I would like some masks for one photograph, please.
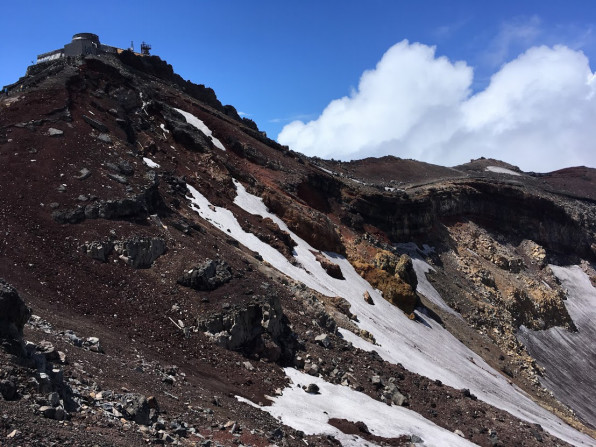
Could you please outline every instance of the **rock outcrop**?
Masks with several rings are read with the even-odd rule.
[[[245,305],[235,306],[224,312],[212,314],[206,318],[200,318],[197,322],[198,328],[206,333],[219,345],[230,350],[240,350],[247,354],[257,354],[271,361],[286,361],[292,358],[296,347],[296,342],[286,317],[283,312],[280,299],[276,296],[267,296],[265,297],[255,297]]]
[[[166,244],[164,239],[156,237],[134,237],[129,239],[112,241],[111,240],[99,241],[94,241],[86,243],[82,246],[82,250],[89,256],[94,259],[103,262],[107,262],[110,255],[115,254],[126,263],[134,268],[149,268],[158,257],[165,253],[166,249]]]
[[[15,288],[2,279],[0,279],[0,340],[5,348],[10,352],[14,354],[22,354],[24,345],[23,342],[23,329],[31,314],[31,312],[19,295]]]
[[[566,422],[581,424],[542,386],[549,375],[517,339],[522,331],[583,333],[565,311],[573,301],[550,271],[552,264],[581,264],[590,269],[596,259],[596,170],[586,168],[547,176],[516,171],[517,177],[485,172],[492,160],[449,169],[393,157],[339,162],[306,157],[272,141],[231,106],[222,106],[210,89],[182,80],[164,61],[127,52],[119,55],[85,56],[38,64],[0,100],[0,188],[3,200],[0,223],[6,242],[0,245],[0,270],[48,320],[61,323],[56,330],[47,321],[32,316],[24,331],[30,341],[22,349],[22,329],[27,312],[8,285],[0,282],[0,338],[17,356],[0,352],[0,396],[5,400],[0,423],[0,441],[22,445],[57,444],[92,445],[109,442],[121,445],[180,444],[326,445],[336,442],[325,434],[304,434],[233,398],[239,395],[255,403],[285,392],[288,371],[267,362],[293,366],[318,379],[300,381],[314,399],[324,399],[322,380],[344,386],[390,405],[406,405],[422,417],[479,445],[562,445],[547,430],[559,431],[548,417],[523,421],[462,391],[422,376],[434,369],[428,335],[446,330],[485,360],[489,367],[455,348],[450,354],[463,356],[445,376],[449,378],[472,363],[506,379]],[[241,182],[308,244],[325,272],[293,254],[297,242],[273,220],[251,213],[258,211],[237,201],[236,181]],[[378,353],[404,342],[395,332],[409,331],[413,338],[402,349],[418,349],[427,364],[414,362],[418,375]],[[353,415],[353,429],[369,442],[404,444],[423,442],[416,436],[394,441],[370,438],[367,414]],[[176,109],[196,115],[225,144],[226,152],[217,148]],[[593,390],[562,375],[576,399],[593,402]],[[389,307],[374,288],[408,315],[387,321],[378,314]],[[365,279],[360,282],[330,251],[344,255]],[[481,375],[467,375],[452,383],[477,389]],[[191,203],[191,183],[212,205]],[[360,350],[350,333],[371,343],[370,352]],[[165,411],[160,415],[153,394],[162,396]],[[235,232],[234,217],[249,236]],[[509,397],[503,404],[514,409],[519,403]],[[536,436],[535,420],[546,425]]]
[[[219,260],[208,260],[203,263],[192,268],[187,271],[178,279],[178,283],[186,287],[189,287],[201,291],[211,291],[230,281],[232,277],[231,269],[225,261]]]
[[[386,250],[381,250],[375,256],[371,263],[360,261],[353,261],[352,264],[357,272],[373,286],[381,291],[384,299],[398,307],[406,313],[411,314],[419,303],[419,299],[416,293],[417,281],[410,256],[405,255],[399,256]],[[364,299],[370,304],[374,304],[370,298],[365,296]]]
[[[336,228],[329,218],[324,214],[309,208],[302,208],[276,194],[265,194],[262,199],[269,209],[286,223],[291,230],[315,248],[320,250],[341,253],[345,251],[339,234]]]
[[[158,257],[165,253],[166,249],[166,242],[161,238],[151,238],[138,237],[120,241],[114,242],[114,251],[128,264],[135,268],[149,268]]]
[[[148,183],[142,192],[134,196],[113,200],[100,200],[85,206],[80,206],[70,209],[58,210],[52,211],[52,216],[57,223],[64,224],[76,224],[82,222],[86,219],[129,220],[140,220],[145,219],[150,215],[162,210],[165,206],[158,189],[159,182],[156,173],[148,173],[146,177],[148,181]]]

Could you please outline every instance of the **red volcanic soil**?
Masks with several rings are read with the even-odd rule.
[[[47,322],[26,325],[23,338],[41,347],[46,340],[69,359],[59,365],[67,385],[82,403],[67,422],[42,418],[37,411],[48,398],[30,379],[38,373],[23,359],[5,355],[0,360],[0,380],[17,377],[21,392],[17,401],[0,401],[0,445],[140,445],[165,442],[163,430],[183,445],[202,445],[208,439],[224,445],[336,445],[338,441],[323,435],[307,436],[282,424],[265,412],[237,401],[238,395],[265,406],[287,383],[282,366],[304,367],[304,358],[319,365],[322,378],[340,383],[336,368],[358,379],[353,388],[381,401],[383,392],[371,383],[372,375],[399,379],[400,392],[409,399],[409,408],[450,431],[459,429],[480,446],[495,445],[489,434],[498,431],[500,440],[529,446],[565,444],[467,394],[386,363],[375,353],[363,353],[344,341],[336,332],[337,324],[320,296],[283,276],[260,257],[206,221],[191,208],[186,187],[192,184],[215,205],[231,210],[244,228],[292,258],[293,243],[276,224],[245,212],[234,204],[234,177],[250,191],[266,199],[301,237],[342,252],[342,233],[368,241],[366,247],[376,251],[389,239],[381,240],[382,231],[362,220],[357,207],[385,219],[386,209],[376,210],[375,196],[358,205],[362,194],[358,181],[394,189],[453,180],[470,175],[463,170],[389,157],[343,163],[313,159],[296,154],[228,115],[213,101],[206,103],[172,81],[137,72],[113,59],[65,61],[61,71],[29,79],[33,84],[0,100],[0,277],[13,285],[33,312]],[[235,311],[248,311],[255,299],[276,298],[283,309],[283,323],[291,333],[293,353],[287,358],[278,358],[253,345],[227,350],[198,328],[207,318],[232,318]],[[133,268],[124,257],[112,254],[103,262],[93,258],[83,249],[88,243],[126,241],[135,238],[160,238],[167,248],[148,268]],[[106,399],[97,395],[104,391],[119,394],[132,392],[155,397],[166,428],[137,424],[106,411]],[[230,279],[213,290],[196,290],[180,285],[180,276],[208,260],[224,261],[231,271]],[[594,170],[557,171],[541,178],[548,186],[594,198]],[[171,107],[181,108],[202,119],[228,150],[221,151],[204,139],[204,145],[188,143],[189,131]],[[369,434],[358,421],[334,420],[336,427],[382,445],[404,445],[409,439],[382,439]],[[132,214],[110,216],[91,213],[94,207],[130,202],[141,206]],[[81,337],[99,337],[104,353],[73,346],[66,334],[70,329]],[[315,342],[316,335],[327,333],[334,343],[326,349]],[[181,421],[196,430],[184,436],[171,428]],[[147,156],[162,167],[154,171],[142,159]],[[382,191],[383,204],[391,204],[392,192]],[[50,128],[64,132],[50,137]],[[259,318],[254,329],[263,330]],[[328,266],[329,274],[342,275]],[[15,429],[22,433],[7,438]],[[85,168],[91,175],[82,179]]]
[[[587,198],[592,200],[596,200],[596,169],[581,166],[563,169],[541,175],[540,178],[545,184],[559,191],[574,197]]]
[[[378,158],[368,158],[346,162],[337,162],[325,160],[317,160],[317,164],[325,168],[338,173],[367,183],[384,184],[388,187],[390,182],[395,185],[408,184],[417,184],[454,178],[465,177],[466,175],[456,169],[432,164],[409,159],[403,159],[392,156],[386,156]]]

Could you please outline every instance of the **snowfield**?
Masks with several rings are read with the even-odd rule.
[[[213,136],[212,132],[204,122],[192,114],[177,108],[173,108],[178,112],[182,114],[185,118],[187,122],[199,130],[212,140],[213,144],[219,149],[224,151],[226,150],[223,144],[218,139]]]
[[[202,194],[189,185],[192,207],[202,217],[252,250],[260,253],[264,260],[286,275],[327,296],[341,296],[351,304],[351,312],[357,315],[360,321],[359,327],[368,331],[376,338],[376,346],[347,331],[341,331],[345,338],[357,347],[370,351],[374,349],[386,360],[395,364],[400,363],[409,370],[459,389],[467,388],[480,399],[526,421],[539,424],[550,433],[574,445],[581,446],[595,446],[596,441],[572,428],[555,416],[534,403],[526,394],[511,384],[498,372],[493,369],[480,357],[466,347],[438,324],[423,315],[417,315],[423,323],[413,322],[400,310],[382,298],[381,294],[362,278],[345,258],[333,253],[323,253],[329,260],[340,266],[345,280],[340,280],[330,277],[311,253],[312,247],[292,232],[281,219],[270,213],[260,198],[248,193],[240,182],[234,181],[238,192],[234,203],[249,213],[271,218],[283,230],[288,232],[297,244],[295,248],[295,257],[301,267],[294,266],[278,251],[242,229],[231,211],[223,208],[212,206]],[[295,393],[291,386],[282,396],[277,398],[271,408],[279,408],[280,416],[288,425],[304,431],[305,419],[280,414],[291,411],[284,395]],[[419,290],[435,302],[446,305],[424,275],[425,266],[417,262],[415,265],[419,283]],[[330,433],[330,428],[322,416],[308,423],[312,433]],[[343,413],[345,418],[354,421],[363,420],[363,414],[357,405],[352,405],[352,413]],[[376,305],[372,306],[364,302],[363,295],[367,290]],[[287,370],[288,375],[300,381],[299,371]],[[442,445],[443,437],[424,441]],[[414,434],[417,426],[413,425],[407,432]],[[324,389],[337,391],[323,382]],[[321,408],[327,404],[320,402],[314,408]],[[308,398],[303,396],[309,404],[316,405]],[[352,390],[344,391],[354,398]],[[397,418],[397,413],[391,413],[391,418]],[[460,445],[467,441],[459,438]],[[313,396],[323,401],[322,396]],[[314,380],[309,376],[309,384]],[[371,428],[376,426],[371,422]]]
[[[545,367],[546,372],[543,381],[559,400],[573,407],[581,418],[596,425],[596,407],[593,402],[596,391],[596,290],[592,285],[588,276],[577,266],[562,267],[549,265],[567,292],[568,298],[564,303],[578,331],[571,332],[559,327],[554,327],[544,331],[533,331],[521,326],[518,337],[541,366]]]
[[[160,165],[149,158],[147,157],[143,157],[143,160],[146,165],[151,168],[160,168]]]
[[[507,174],[509,175],[520,176],[521,174],[512,170],[506,168],[495,166],[486,166],[486,171],[497,173]]]
[[[277,398],[271,406],[261,407],[237,395],[237,399],[269,413],[287,425],[302,431],[307,435],[323,433],[333,435],[345,446],[377,445],[354,435],[347,435],[327,422],[332,418],[346,419],[354,422],[363,421],[372,434],[387,438],[394,438],[404,435],[415,435],[424,440],[424,445],[430,447],[473,446],[477,445],[447,430],[440,427],[415,412],[399,406],[391,406],[373,399],[366,394],[355,391],[351,388],[326,382],[291,368],[286,368],[285,372],[293,383],[283,391],[283,395]],[[300,385],[316,384],[319,388],[319,394],[308,394]]]

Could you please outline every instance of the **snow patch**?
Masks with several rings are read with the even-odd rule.
[[[447,430],[440,427],[413,411],[402,407],[388,405],[347,387],[328,383],[321,379],[313,377],[291,368],[285,368],[286,375],[294,382],[286,388],[281,396],[275,398],[272,406],[260,407],[244,398],[236,397],[241,401],[267,412],[285,424],[302,431],[307,435],[318,434],[332,435],[341,442],[343,446],[353,446],[374,445],[357,436],[345,434],[327,422],[333,418],[346,419],[353,422],[363,421],[372,434],[387,438],[394,438],[406,435],[415,435],[423,439],[425,446],[448,447],[477,445]],[[319,387],[319,394],[309,394],[299,386],[314,383]]]
[[[507,174],[516,176],[520,176],[521,174],[512,170],[506,168],[495,166],[486,166],[486,171],[497,173]]]
[[[149,103],[147,102],[143,99],[143,93],[141,92],[139,92],[139,96],[141,100],[142,104],[142,106],[141,108],[146,115],[148,115],[148,113],[146,110],[146,108]]]
[[[331,175],[337,175],[337,173],[328,169],[322,167],[318,165],[315,165],[316,167],[325,172]]]
[[[386,360],[394,364],[401,363],[406,369],[433,379],[438,379],[449,386],[460,389],[467,388],[481,400],[504,410],[521,419],[542,425],[547,431],[574,445],[595,445],[593,439],[573,429],[551,413],[531,401],[523,391],[508,382],[504,377],[437,323],[417,312],[417,321],[410,321],[403,312],[382,298],[381,294],[376,290],[357,273],[347,259],[334,253],[323,253],[326,258],[339,266],[345,279],[339,280],[329,276],[312,253],[313,247],[293,233],[282,220],[270,212],[260,198],[248,193],[240,182],[234,181],[237,189],[235,204],[250,213],[272,219],[282,230],[287,231],[297,244],[294,254],[298,267],[292,264],[278,251],[242,229],[232,212],[224,208],[215,207],[193,187],[189,185],[191,205],[202,217],[252,250],[259,252],[263,259],[288,276],[325,295],[344,297],[351,305],[351,312],[358,316],[360,328],[369,331],[375,338],[378,345],[373,345],[346,331],[342,331],[345,337],[356,346],[368,350],[374,349]],[[445,305],[440,296],[427,281],[424,274],[425,264],[416,262],[417,274],[422,288],[431,298]],[[363,292],[368,292],[376,304],[372,307],[363,300]],[[430,253],[433,249],[425,245],[420,251],[414,243],[408,246],[424,253]]]
[[[145,164],[151,168],[160,168],[160,165],[149,158],[147,157],[143,157],[143,160]]]
[[[368,184],[360,180],[352,178],[348,178],[352,181],[359,184],[366,185]]]
[[[592,424],[596,423],[596,408],[593,403],[596,398],[596,342],[596,290],[592,285],[590,279],[579,266],[562,267],[550,265],[551,269],[568,293],[564,304],[578,331],[571,332],[557,326],[543,331],[533,331],[522,326],[518,333],[518,337],[538,363],[545,368],[546,374],[541,380],[553,393],[557,398],[574,409],[577,415]]]
[[[175,110],[182,114],[185,118],[187,122],[202,132],[211,139],[215,147],[224,151],[226,150],[222,143],[218,139],[213,136],[212,132],[204,122],[192,114],[177,108]]]

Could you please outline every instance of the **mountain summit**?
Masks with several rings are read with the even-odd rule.
[[[0,396],[2,445],[266,445],[596,446],[595,316],[596,284],[596,170],[580,167],[543,174],[528,173],[501,161],[481,158],[452,168],[392,157],[343,162],[306,157],[268,138],[253,121],[240,117],[233,106],[221,104],[212,89],[184,80],[161,58],[128,50],[88,52],[84,48],[104,48],[95,34],[75,34],[79,55],[66,49],[48,53],[19,80],[5,89],[0,101],[0,229]]]

